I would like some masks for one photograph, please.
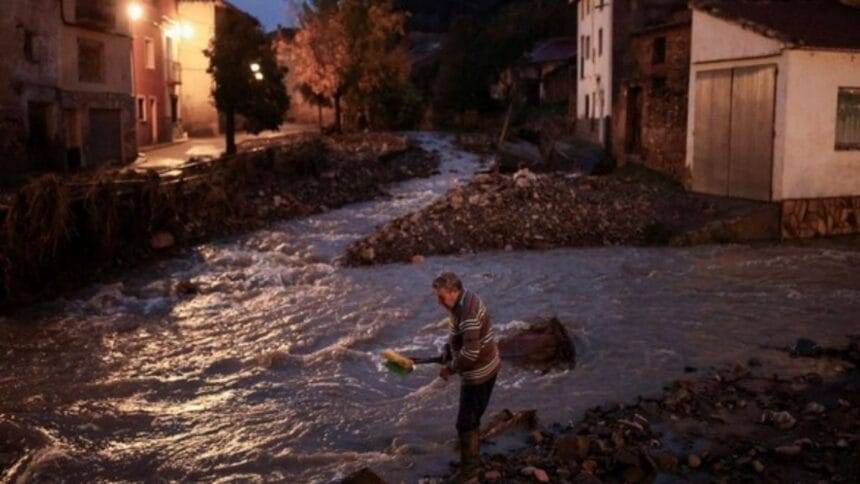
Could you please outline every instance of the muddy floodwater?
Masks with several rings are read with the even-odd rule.
[[[60,461],[71,480],[134,481],[159,477],[168,480],[329,482],[367,464],[389,479],[416,482],[421,476],[443,473],[453,455],[458,384],[438,381],[435,368],[421,368],[407,378],[384,371],[377,354],[385,348],[432,353],[444,342],[443,314],[429,290],[433,275],[444,269],[454,269],[489,305],[494,322],[501,332],[511,331],[529,316],[557,315],[577,338],[579,358],[576,369],[543,374],[504,366],[489,410],[536,408],[542,423],[567,422],[590,406],[655,393],[687,365],[698,367],[741,360],[807,336],[823,344],[842,342],[845,335],[860,332],[860,251],[782,246],[729,246],[689,248],[604,248],[431,257],[422,264],[343,269],[336,262],[349,242],[371,233],[374,227],[426,204],[480,167],[478,158],[455,149],[447,137],[422,134],[419,141],[443,155],[440,175],[391,186],[391,197],[274,225],[266,230],[207,244],[125,277],[0,320],[0,419],[22,427],[43,442],[3,475],[0,482]],[[202,293],[189,298],[171,294],[175,282],[188,279],[199,285]]]

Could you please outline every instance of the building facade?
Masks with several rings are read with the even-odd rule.
[[[138,0],[134,6],[132,25],[133,43],[133,76],[137,137],[138,146],[144,146],[169,142],[183,137],[181,118],[182,65],[177,59],[180,43],[191,40],[195,32],[192,26],[181,21],[178,15],[177,0]]]
[[[210,62],[203,52],[208,49],[211,41],[216,36],[216,11],[220,8],[225,8],[224,3],[219,0],[178,0],[178,15],[193,28],[194,36],[179,45],[178,52],[178,60],[182,66],[183,88],[180,100],[182,107],[184,127],[190,136],[216,136],[219,132],[219,117],[211,93],[213,85],[211,76],[207,71]]]
[[[616,146],[612,139],[620,121],[614,120],[612,114],[620,93],[622,82],[635,71],[636,60],[629,53],[634,32],[651,25],[661,23],[673,13],[687,8],[685,0],[577,0],[577,16],[579,42],[577,72],[576,132],[581,137],[599,144],[613,155]]]
[[[4,146],[11,155],[3,162],[5,172],[16,173],[44,170],[64,170],[133,160],[137,153],[131,79],[131,39],[129,22],[121,3],[116,1],[91,2],[80,0],[15,0],[8,3],[0,33],[0,43],[7,57],[0,70],[0,120]]]
[[[182,67],[182,90],[179,100],[181,106],[183,127],[189,136],[200,137],[216,136],[223,131],[221,118],[217,110],[212,96],[213,78],[207,71],[209,64],[209,59],[203,52],[210,47],[211,42],[220,32],[228,15],[249,15],[225,0],[178,0],[178,13],[182,23],[188,29],[193,31],[193,35],[183,39],[178,48],[178,60]],[[242,116],[237,116],[237,129],[241,129],[244,123]]]
[[[692,177],[690,187],[697,192],[782,203],[784,237],[800,237],[860,231],[860,28],[860,10],[834,0],[816,2],[785,0],[778,9],[759,3],[718,1],[693,3],[692,35],[686,163]]]
[[[685,9],[665,22],[644,28],[634,33],[630,45],[630,54],[636,61],[632,72],[621,80],[621,88],[613,108],[614,131],[613,152],[620,164],[631,162],[638,163],[683,182],[687,179],[686,160],[687,95],[689,79],[690,55],[690,12]]]

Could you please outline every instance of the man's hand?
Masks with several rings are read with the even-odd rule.
[[[442,367],[439,372],[439,377],[446,381],[448,381],[451,375],[453,374],[451,370],[448,366],[442,366]]]

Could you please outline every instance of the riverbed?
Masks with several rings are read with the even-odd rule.
[[[536,408],[542,423],[566,422],[591,406],[657,392],[687,366],[700,367],[750,358],[805,336],[829,345],[860,329],[860,251],[779,245],[699,247],[686,249],[613,247],[526,252],[502,252],[428,258],[422,263],[344,269],[337,263],[347,245],[390,220],[424,206],[481,167],[479,157],[456,149],[452,139],[442,135],[416,134],[425,148],[441,154],[440,175],[389,186],[390,197],[275,225],[260,231],[198,246],[177,257],[0,320],[0,418],[28,430],[40,444],[0,479],[57,466],[68,479],[94,481],[135,481],[156,477],[169,480],[330,482],[366,465],[389,479],[416,482],[421,476],[443,474],[453,454],[458,383],[438,381],[434,368],[422,368],[406,378],[384,371],[377,354],[386,347],[432,355],[445,340],[444,315],[429,287],[434,274],[453,269],[486,301],[499,332],[512,331],[530,316],[557,315],[577,339],[578,360],[576,368],[544,374],[504,366],[488,412]],[[171,288],[186,279],[200,287],[198,295],[178,296]]]

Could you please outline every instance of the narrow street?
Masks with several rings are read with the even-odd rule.
[[[145,147],[139,150],[138,159],[130,166],[135,169],[152,169],[158,171],[167,171],[175,169],[181,166],[193,157],[209,157],[216,158],[224,153],[225,145],[224,135],[216,137],[206,138],[192,138],[162,146],[157,146],[150,148]],[[284,124],[279,131],[265,131],[255,135],[247,133],[238,133],[236,139],[238,149],[242,150],[242,144],[246,142],[267,140],[302,133],[314,133],[319,131],[317,125],[305,124]]]

